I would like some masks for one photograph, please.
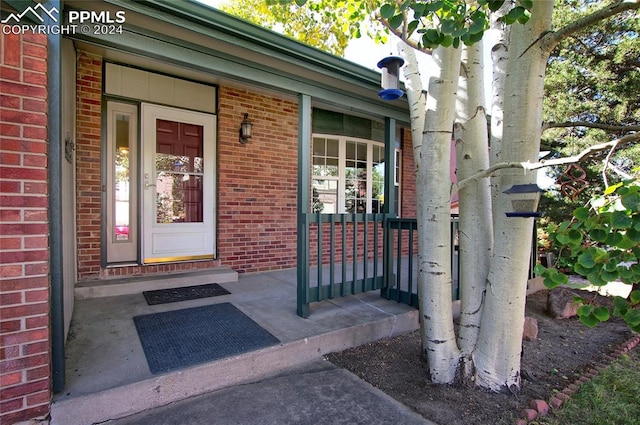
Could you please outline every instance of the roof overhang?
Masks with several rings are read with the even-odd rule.
[[[151,69],[168,67],[179,73],[200,75],[209,83],[249,85],[257,89],[295,96],[302,93],[311,96],[315,104],[324,104],[356,113],[392,118],[408,123],[408,105],[405,97],[393,102],[384,102],[378,98],[380,73],[322,51],[194,1],[148,0],[130,1],[120,0],[76,1],[65,3],[65,9],[73,9],[116,12],[125,10],[126,16],[122,34],[73,34],[75,40],[100,51],[108,60],[123,61]]]

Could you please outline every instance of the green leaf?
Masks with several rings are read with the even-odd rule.
[[[627,312],[623,317],[625,321],[628,325],[633,327],[638,326],[640,325],[640,310],[633,309],[628,311]]]
[[[571,229],[568,233],[567,235],[569,236],[570,242],[572,244],[580,244],[582,241],[582,233],[579,231],[575,229]]]
[[[526,9],[521,6],[517,6],[509,11],[502,19],[506,24],[510,25],[514,23],[525,13]]]
[[[500,0],[496,1],[488,1],[488,5],[489,9],[493,12],[497,11],[504,4],[504,0]]]
[[[610,319],[610,312],[608,308],[606,307],[598,307],[593,310],[593,314],[596,318],[598,320],[601,322],[604,322]]]
[[[600,274],[601,279],[607,282],[612,282],[616,281],[619,277],[617,270],[611,272],[603,269]]]
[[[389,19],[388,22],[390,26],[394,28],[398,28],[402,25],[403,21],[403,15],[401,14],[397,14]]]
[[[634,193],[629,193],[621,197],[621,202],[626,209],[633,211],[640,211],[640,194],[636,192],[632,192]]]
[[[568,283],[568,276],[562,273],[560,273],[556,271],[556,273],[552,273],[550,277],[551,280],[558,285],[564,285]]]
[[[624,236],[619,233],[615,232],[614,233],[610,233],[607,237],[606,242],[607,245],[612,246],[616,246],[622,241],[623,237]]]
[[[533,7],[533,0],[520,0],[519,3],[522,6],[528,10],[531,10]]]
[[[598,324],[598,320],[592,315],[585,316],[579,315],[579,320],[586,326],[590,328],[594,327]]]
[[[538,264],[535,265],[534,269],[534,273],[539,276],[544,276],[546,273],[548,269],[544,266],[543,265],[538,263]]]
[[[625,211],[614,211],[611,216],[610,224],[614,228],[618,228],[625,229],[631,227],[632,221]]]
[[[640,303],[640,290],[635,290],[630,293],[629,298],[629,299],[633,305]]]
[[[454,38],[452,35],[448,34],[444,34],[442,39],[440,43],[443,47],[449,47],[453,44]]]
[[[576,219],[583,221],[589,218],[590,214],[590,210],[584,207],[581,207],[574,210],[573,214]]]
[[[583,305],[578,308],[577,313],[580,316],[586,316],[591,315],[594,309],[595,308],[591,305]]]
[[[592,229],[589,234],[591,238],[595,241],[600,242],[605,242],[607,238],[609,233],[607,231],[600,229]]]
[[[394,4],[384,4],[380,9],[380,16],[384,19],[388,19],[392,18],[395,14],[396,9]]]
[[[583,252],[578,258],[578,263],[582,266],[588,269],[589,269],[595,266],[595,261],[592,254],[589,252]]]

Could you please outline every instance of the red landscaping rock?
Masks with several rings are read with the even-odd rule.
[[[547,313],[552,317],[559,319],[569,318],[577,315],[578,305],[574,302],[574,298],[579,296],[578,294],[566,288],[559,287],[554,289],[549,292],[547,302]]]
[[[554,396],[550,399],[549,404],[552,408],[557,409],[561,408],[563,404],[563,400],[560,399]]]
[[[544,416],[548,414],[550,408],[547,402],[543,400],[532,400],[530,404],[530,407],[535,410],[536,410],[539,416]]]
[[[530,422],[531,421],[535,420],[537,417],[537,411],[533,409],[523,409],[521,413],[521,416],[526,420]]]
[[[528,425],[528,421],[524,419],[519,419],[516,421],[516,425]]]
[[[538,331],[538,323],[537,319],[527,316],[525,318],[523,335],[523,339],[527,341],[533,341],[537,339]]]

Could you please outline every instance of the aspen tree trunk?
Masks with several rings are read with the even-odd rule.
[[[438,47],[432,55],[438,70],[429,80],[425,111],[423,92],[408,87],[408,94],[411,111],[414,158],[416,169],[416,195],[419,251],[418,258],[418,290],[422,344],[423,351],[428,359],[431,380],[435,383],[449,383],[454,381],[459,364],[460,354],[457,346],[452,317],[452,282],[450,248],[450,194],[451,182],[449,171],[453,120],[455,115],[455,98],[460,66],[460,49]],[[407,63],[404,73],[409,84],[419,78],[417,62],[407,46],[402,46]]]
[[[490,186],[488,179],[480,179],[459,190],[459,230],[458,234],[459,248],[459,283],[461,303],[461,311],[458,344],[462,352],[465,376],[471,376],[473,367],[471,357],[477,340],[483,309],[483,299],[489,267],[493,241]],[[465,48],[462,54],[462,71],[458,93],[457,120],[454,133],[455,137],[457,166],[456,173],[458,180],[471,176],[489,167],[489,154],[487,117],[483,106],[484,98],[484,83],[482,51],[482,41]]]
[[[477,384],[495,391],[519,389],[522,337],[525,313],[526,289],[533,224],[533,218],[505,218],[505,212],[512,211],[510,200],[503,192],[515,184],[536,183],[536,173],[525,174],[522,170],[507,170],[501,170],[498,181],[498,195],[495,203],[494,246],[488,279],[481,328],[474,356]],[[531,19],[526,25],[516,25],[511,28],[505,85],[504,108],[504,129],[498,161],[537,161],[541,134],[543,85],[545,69],[549,53],[537,42],[551,27],[553,2],[534,2]]]

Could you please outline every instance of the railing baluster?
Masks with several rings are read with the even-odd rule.
[[[357,227],[358,223],[357,214],[353,212],[352,216],[353,224],[353,250],[352,248],[353,254],[352,274],[351,289],[351,294],[355,294],[355,284],[357,280],[357,268],[358,264],[357,253],[358,253],[357,246],[357,238],[358,232]]]
[[[369,216],[366,214],[364,214],[363,227],[363,242],[364,240],[363,247],[363,278],[361,287],[363,292],[367,291],[368,263],[368,222]]]
[[[331,213],[330,217],[330,264],[329,269],[330,267],[329,292],[329,297],[331,300],[334,296],[333,290],[334,291],[335,278],[334,274],[335,264],[334,266],[335,260],[335,215]]]
[[[322,226],[321,213],[318,212],[317,215],[317,254],[318,260],[317,283],[317,295],[318,301],[322,300],[322,276],[323,272],[322,251],[322,247],[323,243],[322,238]]]
[[[401,299],[402,277],[402,271],[401,273],[402,265],[402,226],[400,225],[397,235],[397,259],[396,272],[397,292],[397,296],[396,296],[398,303]]]
[[[380,216],[380,214],[374,214],[374,221],[373,225],[374,233],[373,238],[374,238],[373,261],[373,282],[372,287],[375,288],[377,287],[378,271],[379,241],[378,232],[379,232],[378,228]]]
[[[413,248],[414,230],[412,226],[409,226],[409,231],[408,254],[408,302],[410,306],[411,304],[413,285]]]
[[[347,250],[346,241],[347,236],[346,227],[347,222],[346,221],[346,214],[341,214],[342,238],[342,277],[340,290],[341,296],[345,296],[345,283],[347,280],[346,271],[347,273],[347,258],[346,254]]]

